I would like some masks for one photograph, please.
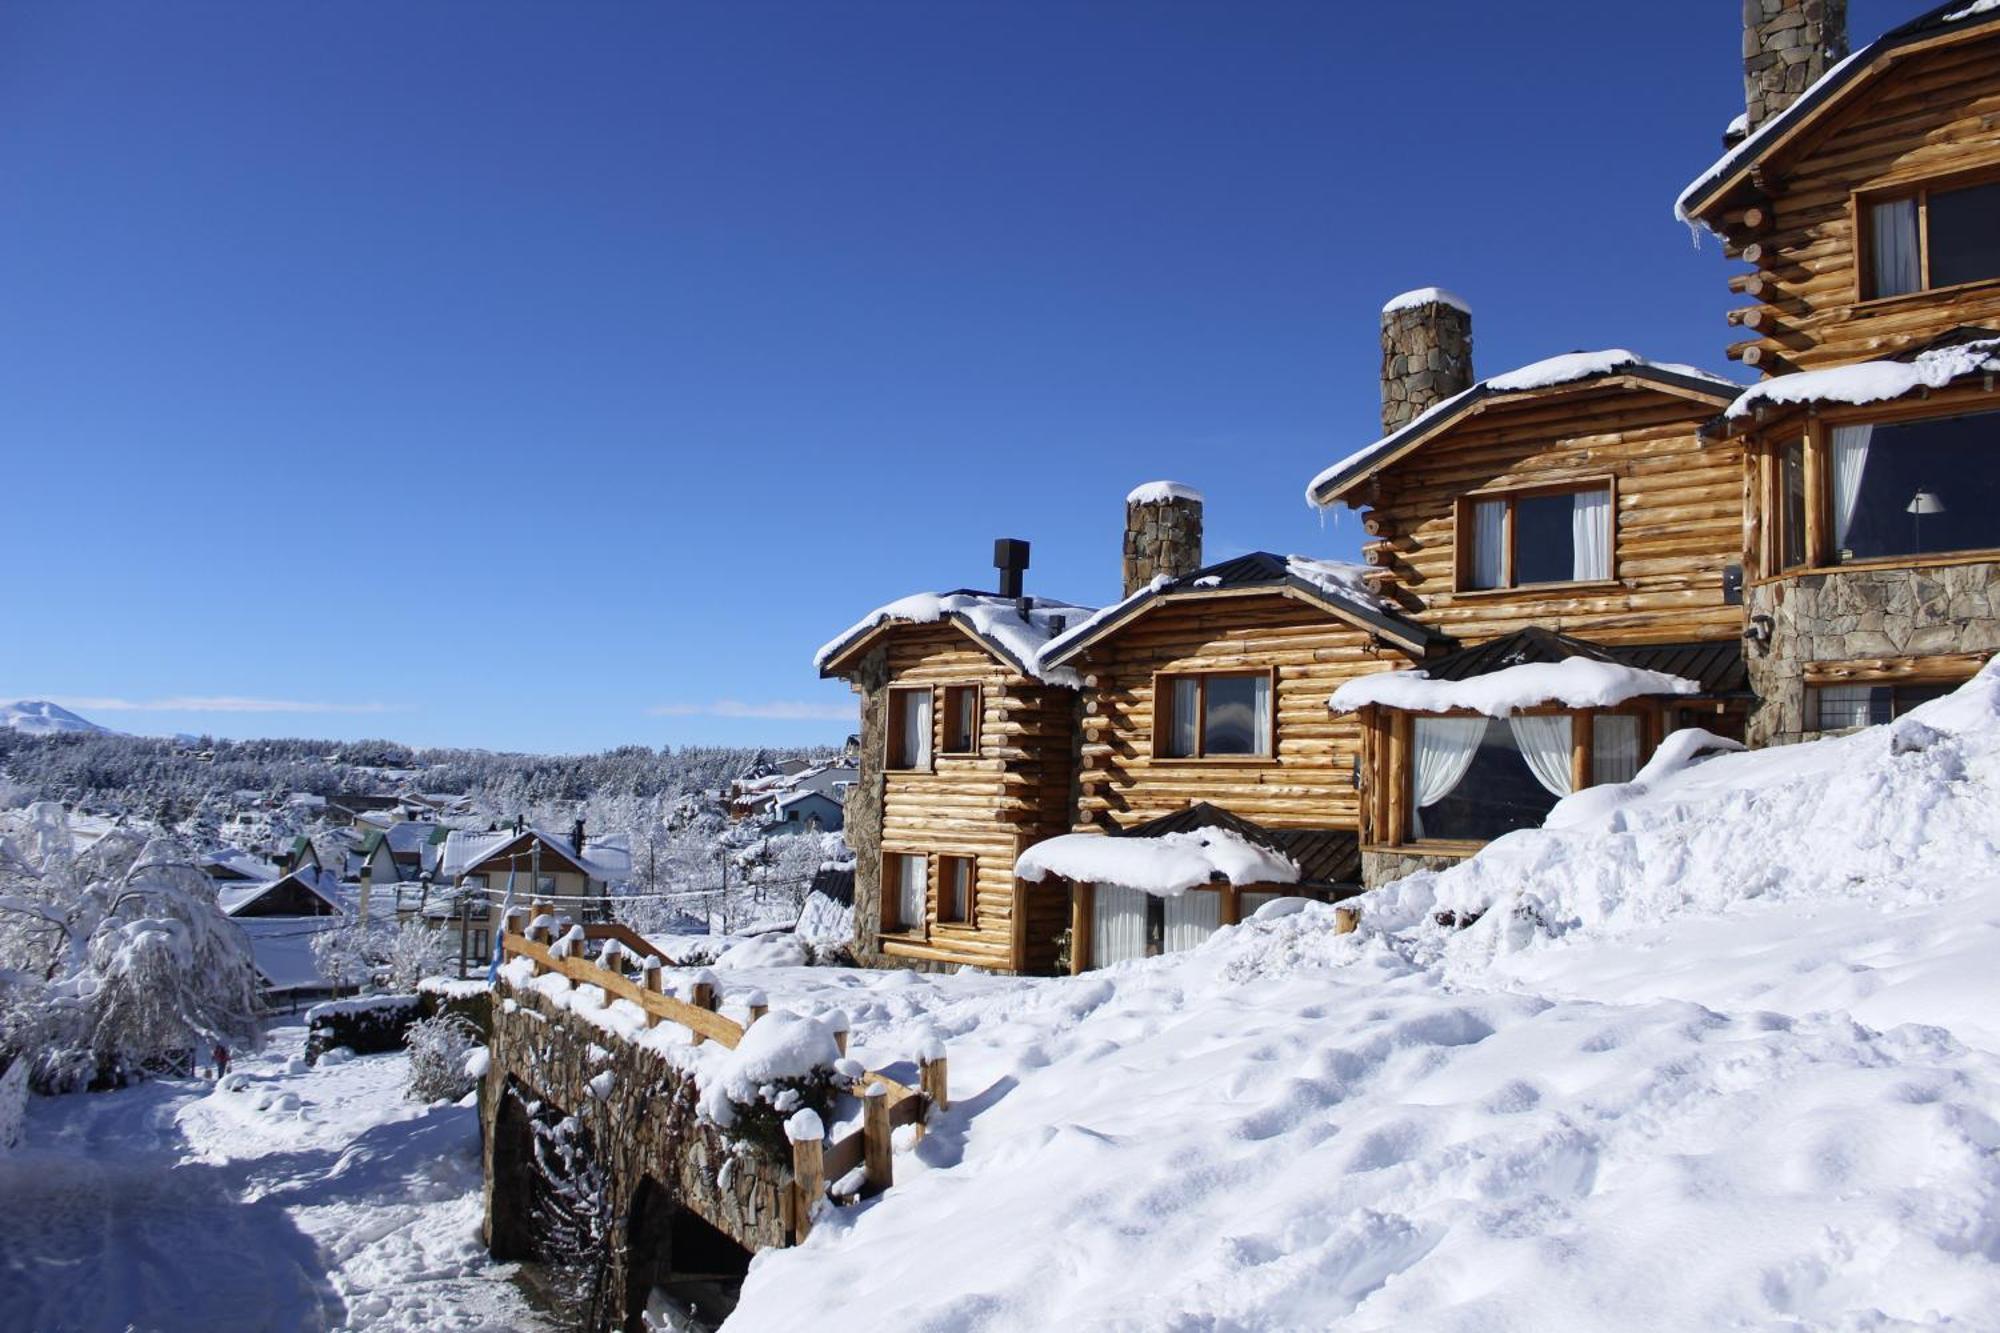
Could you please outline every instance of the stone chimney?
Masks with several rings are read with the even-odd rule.
[[[1438,287],[1408,291],[1389,302],[1381,313],[1381,424],[1384,435],[1390,434],[1432,406],[1469,388],[1473,382],[1471,311],[1465,301]]]
[[[1156,481],[1135,488],[1126,498],[1126,524],[1122,555],[1124,596],[1129,596],[1159,576],[1180,577],[1202,567],[1203,495],[1192,488],[1176,482]]]
[[[1743,0],[1743,53],[1746,111],[1743,134],[1753,133],[1767,121],[1785,110],[1828,70],[1848,55],[1847,0]]]

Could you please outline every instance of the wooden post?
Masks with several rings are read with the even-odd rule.
[[[768,1001],[764,991],[752,991],[747,999],[748,1019],[747,1027],[754,1024],[768,1013]]]
[[[791,1143],[793,1163],[795,1220],[794,1242],[803,1241],[810,1233],[814,1209],[825,1193],[823,1141],[808,1139]]]
[[[920,1084],[921,1090],[933,1106],[940,1110],[949,1110],[947,1058],[942,1048],[937,1048],[930,1057],[919,1060]]]
[[[1088,970],[1094,946],[1093,933],[1094,911],[1094,884],[1090,882],[1077,882],[1072,884],[1072,915],[1070,941],[1070,971],[1073,976]]]
[[[642,975],[642,985],[647,992],[657,995],[662,993],[663,971],[661,960],[657,957],[649,957],[644,960]],[[649,1028],[657,1025],[660,1020],[658,1015],[649,1008],[645,1010],[646,1024]]]
[[[1588,711],[1582,711],[1575,714],[1572,719],[1573,743],[1571,771],[1571,788],[1573,792],[1583,790],[1592,784],[1594,735],[1594,714]]]
[[[1360,909],[1355,907],[1341,906],[1336,908],[1335,933],[1341,935],[1352,933],[1358,928],[1361,914]]]
[[[1237,885],[1227,883],[1219,887],[1221,899],[1219,911],[1219,925],[1224,926],[1231,926],[1239,923],[1241,918],[1241,891]]]
[[[826,1022],[832,1030],[836,1045],[841,1057],[845,1058],[848,1055],[850,1020],[844,1009],[833,1009],[822,1015],[822,1021]]]
[[[886,1090],[879,1084],[871,1084],[862,1090],[864,1167],[867,1193],[873,1194],[886,1190],[892,1183],[891,1131]]]
[[[715,1010],[717,1005],[715,984],[711,979],[695,980],[691,987],[690,1002],[696,1007],[711,1011]],[[692,1031],[692,1044],[702,1044],[706,1039],[704,1035],[698,1031]]]

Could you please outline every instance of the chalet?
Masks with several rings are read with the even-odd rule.
[[[350,857],[350,877],[374,886],[393,885],[406,878],[415,879],[415,874],[407,876],[401,873],[385,831],[377,830],[370,833]]]
[[[1029,845],[1069,829],[1077,691],[1075,672],[1044,667],[1041,654],[1052,638],[1090,615],[1091,609],[1021,594],[1029,544],[1005,539],[995,545],[1001,590],[919,594],[881,607],[821,649],[815,662],[822,676],[847,679],[862,699],[860,778],[845,802],[845,828],[858,859],[854,884],[855,952],[865,962],[924,967],[971,964],[1009,972],[1052,969],[1069,910],[1063,894],[1017,880],[1014,861]]]
[[[268,882],[231,883],[218,888],[217,901],[225,915],[235,918],[280,917],[322,917],[339,915],[343,912],[337,890],[321,871],[296,870]]]
[[[291,839],[280,856],[281,867],[288,873],[306,870],[317,873],[322,867],[318,852],[311,838],[303,834]]]
[[[313,941],[321,932],[337,928],[349,918],[332,874],[304,868],[263,882],[226,882],[218,885],[217,900],[223,911],[248,937],[263,999],[269,1005],[293,1005],[334,995],[353,986],[350,978],[330,976],[312,951]]]
[[[445,837],[432,882],[416,897],[398,895],[398,916],[440,924],[456,921],[463,935],[462,954],[482,958],[491,947],[491,929],[497,923],[510,889],[520,905],[537,899],[554,902],[564,913],[578,920],[599,919],[607,913],[611,886],[630,875],[630,850],[618,845],[587,845],[581,820],[567,838],[528,825],[484,833],[452,829]]]
[[[1755,302],[1730,316],[1749,336],[1729,353],[1767,376],[1735,400],[1709,431],[1715,447],[1743,453],[1751,512],[1743,534],[1749,678],[1762,703],[1749,728],[1754,743],[1792,740],[1886,719],[1968,678],[2000,645],[2000,398],[2000,121],[2000,7],[1948,3],[1896,28],[1845,60],[1844,5],[1768,2],[1746,29],[1746,135],[1679,197],[1679,215],[1721,236],[1726,252],[1751,267],[1728,284]],[[1818,78],[1780,80],[1780,51]]]

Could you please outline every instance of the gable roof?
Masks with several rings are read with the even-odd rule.
[[[629,851],[608,839],[588,845],[599,849],[598,856],[579,854],[568,838],[531,826],[517,832],[510,828],[491,832],[449,831],[436,868],[441,879],[454,880],[462,874],[477,873],[481,866],[500,860],[524,869],[537,840],[545,849],[542,867],[544,874],[570,868],[592,879],[609,882],[622,878],[630,870]]]
[[[1577,352],[1544,359],[1481,382],[1437,404],[1404,425],[1321,471],[1306,487],[1308,504],[1326,508],[1350,489],[1429,442],[1464,417],[1484,411],[1492,400],[1510,401],[1524,395],[1551,389],[1598,387],[1621,382],[1718,406],[1740,393],[1741,385],[1691,366],[1650,361],[1622,348],[1591,352]]]
[[[818,650],[814,662],[822,677],[840,676],[844,664],[882,631],[898,625],[952,624],[1008,667],[1047,683],[1074,687],[1078,682],[1064,674],[1051,675],[1044,670],[1043,651],[1050,641],[1069,626],[1092,615],[1095,609],[1039,597],[1016,599],[968,588],[945,593],[920,593],[880,607]],[[1027,602],[1028,616],[1022,617],[1019,601]]]
[[[1756,132],[1734,146],[1684,189],[1675,203],[1675,215],[1680,221],[1706,225],[1707,216],[1776,151],[1802,141],[1863,89],[1900,61],[1932,46],[1983,36],[2000,18],[2000,4],[1994,0],[1950,0],[1889,31],[1835,65],[1785,109],[1759,126]]]
[[[1366,587],[1364,580],[1370,572],[1363,566],[1255,551],[1214,564],[1177,578],[1160,577],[1124,600],[1088,618],[1049,643],[1043,656],[1046,663],[1059,666],[1158,605],[1224,595],[1264,591],[1292,596],[1399,645],[1419,657],[1452,641],[1434,628],[1401,615]]]
[[[226,884],[216,890],[217,903],[226,916],[234,917],[246,911],[259,900],[289,884],[297,887],[325,902],[331,914],[343,914],[344,910],[337,893],[326,881],[330,876],[327,871],[316,874],[294,871],[268,882],[241,884]]]

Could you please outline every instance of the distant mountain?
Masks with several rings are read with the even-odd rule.
[[[0,727],[37,735],[64,733],[97,733],[114,734],[111,729],[96,724],[68,710],[47,701],[24,701],[0,705]]]

